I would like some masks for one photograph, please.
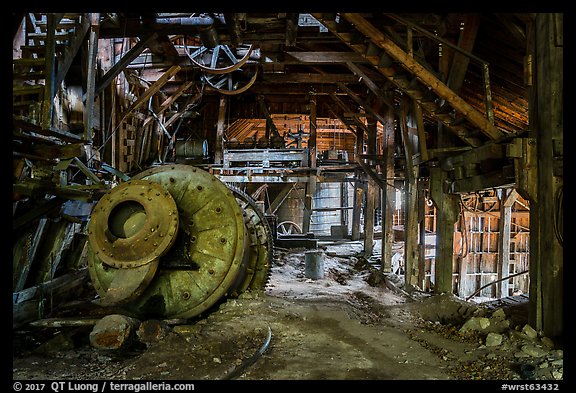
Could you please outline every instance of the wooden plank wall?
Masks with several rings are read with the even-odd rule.
[[[455,293],[460,297],[465,298],[473,294],[480,288],[498,279],[498,255],[499,225],[500,215],[498,205],[492,211],[472,213],[465,211],[463,223],[461,219],[457,225],[454,238],[454,285]],[[511,228],[511,242],[509,272],[504,272],[503,277],[528,270],[529,262],[529,212],[524,210],[520,211],[512,211]],[[528,275],[526,274],[509,279],[509,296],[514,294],[529,293],[529,282]],[[497,285],[490,285],[474,296],[490,298],[497,298]]]
[[[487,212],[464,212],[466,231],[463,231],[463,224],[460,220],[455,227],[454,239],[453,282],[454,293],[461,298],[465,298],[471,295],[481,287],[498,279],[498,250],[500,213],[498,203]],[[518,197],[518,203],[512,209],[510,243],[511,241],[509,271],[502,276],[528,271],[529,266],[530,221],[527,203],[522,197]],[[428,237],[425,252],[425,278],[424,291],[431,291],[432,287],[435,258],[436,210],[434,205],[425,204],[425,230]],[[509,295],[529,293],[529,274],[523,274],[509,280]],[[474,296],[492,298],[497,297],[497,285],[491,285]],[[394,225],[398,228],[403,227],[404,221],[404,210],[395,210],[394,217]],[[467,243],[462,243],[466,237]]]

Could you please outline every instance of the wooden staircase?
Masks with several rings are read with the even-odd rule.
[[[385,33],[379,29],[361,14],[355,13],[312,13],[314,17],[343,42],[367,60],[400,90],[419,103],[422,108],[433,118],[441,123],[457,136],[469,145],[475,147],[482,145],[487,141],[498,141],[506,135],[492,124],[488,116],[480,112],[465,101],[449,88],[425,65],[419,63],[417,59],[406,52]]]
[[[80,46],[89,27],[87,14],[50,14],[28,13],[26,17],[26,27],[24,43],[21,47],[21,58],[13,58],[13,116],[20,124],[27,123],[46,130],[51,128],[52,124],[51,117],[54,97],[70,66]]]

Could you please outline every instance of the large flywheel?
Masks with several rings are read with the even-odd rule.
[[[259,49],[255,48],[252,44],[241,45],[234,47],[224,44],[215,44],[208,46],[203,45],[197,46],[190,46],[186,44],[186,36],[184,42],[184,46],[185,52],[193,64],[202,71],[202,80],[214,89],[223,94],[228,95],[234,95],[242,93],[248,90],[256,81],[258,74],[258,62],[254,60],[259,58]]]
[[[266,221],[261,218],[249,196],[240,194],[206,171],[192,166],[175,164],[159,166],[145,171],[109,191],[96,205],[89,226],[89,242],[88,263],[91,279],[103,305],[114,305],[140,316],[170,318],[192,318],[209,309],[224,298],[237,296],[245,290],[263,288],[269,269],[271,254],[271,241]]]

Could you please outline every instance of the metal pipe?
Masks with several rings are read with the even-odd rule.
[[[170,25],[195,26],[206,26],[204,27],[212,26],[214,22],[214,18],[207,16],[195,16],[187,18],[156,18],[155,23],[163,25],[169,24]]]

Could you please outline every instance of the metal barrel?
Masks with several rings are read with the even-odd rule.
[[[320,279],[324,278],[324,252],[320,250],[313,250],[305,252],[305,277],[312,279]]]
[[[199,140],[177,140],[175,144],[175,149],[176,157],[181,158],[203,158],[208,156],[208,143],[206,139]]]

